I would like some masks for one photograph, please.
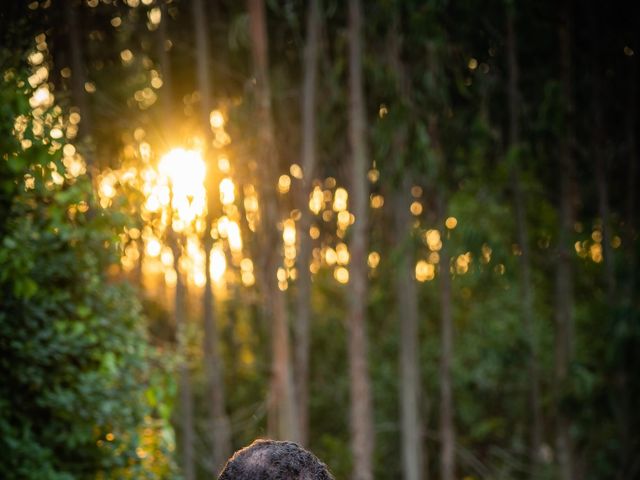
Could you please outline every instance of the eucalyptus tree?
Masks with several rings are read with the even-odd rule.
[[[214,296],[211,273],[211,254],[213,246],[212,229],[215,212],[217,208],[215,181],[215,162],[213,157],[210,118],[213,102],[211,91],[209,33],[207,11],[202,0],[193,0],[192,11],[195,28],[196,64],[196,75],[200,97],[200,126],[204,132],[205,140],[203,150],[206,166],[206,185],[207,207],[203,237],[203,243],[205,259],[205,282],[203,296],[203,315],[204,333],[203,346],[206,377],[206,402],[208,407],[207,438],[212,454],[212,460],[208,466],[209,473],[214,476],[221,470],[231,452],[230,423],[226,413],[222,358],[219,352],[219,341],[215,310]]]
[[[355,222],[352,228],[350,245],[351,249],[351,263],[349,304],[347,312],[350,391],[351,441],[353,460],[353,480],[373,480],[373,453],[375,442],[375,432],[373,426],[372,397],[368,364],[367,317],[368,289],[367,266],[369,193],[367,175],[369,164],[367,141],[367,129],[363,80],[362,37],[363,14],[360,0],[349,0],[349,91],[349,135],[351,150],[351,190],[352,206]]]

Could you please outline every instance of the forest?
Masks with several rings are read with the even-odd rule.
[[[8,480],[215,479],[231,453],[258,438],[289,439],[312,450],[338,479],[469,480],[640,479],[640,345],[638,171],[640,17],[633,1],[559,0],[4,0],[0,6],[0,478]]]

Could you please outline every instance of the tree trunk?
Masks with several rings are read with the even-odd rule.
[[[372,456],[375,444],[372,411],[372,401],[367,356],[368,352],[366,330],[368,287],[368,269],[366,261],[368,245],[368,157],[366,141],[366,126],[362,71],[362,16],[360,0],[349,0],[349,134],[352,152],[351,191],[353,212],[355,216],[351,244],[351,274],[348,316],[348,342],[351,406],[351,441],[353,457],[353,480],[372,480],[373,476]]]
[[[441,480],[455,480],[455,427],[453,417],[453,397],[451,373],[453,356],[453,328],[451,282],[450,273],[450,258],[446,241],[442,241],[443,245],[441,250],[439,268],[440,276],[441,326],[441,338],[440,389],[440,428],[441,454]],[[441,211],[440,218],[444,220],[445,205],[443,195],[440,194]]]
[[[307,204],[316,168],[316,93],[320,23],[320,0],[311,0],[308,9],[306,44],[304,54],[304,79],[302,97],[302,157],[303,180],[298,203],[302,214],[298,226],[298,237],[300,241],[300,248],[298,260],[298,283],[296,303],[296,341],[295,345],[296,387],[300,432],[300,442],[304,445],[308,444],[309,428],[308,410],[309,388],[309,364],[311,305],[311,273],[309,269],[312,246],[309,230],[311,223],[311,215]]]
[[[407,132],[406,123],[397,127],[394,134],[392,155],[396,163],[396,171],[402,181],[393,191],[393,202],[396,236],[396,248],[400,254],[397,266],[395,283],[400,329],[401,427],[403,472],[405,480],[422,480],[424,465],[422,451],[422,424],[420,416],[420,381],[417,291],[413,271],[414,264],[412,238],[413,224],[409,209],[412,198],[410,194],[411,185],[410,172],[405,170],[405,160],[407,145]],[[409,101],[409,87],[405,67],[401,59],[401,51],[402,47],[397,16],[390,34],[390,67],[396,74],[396,87],[399,98]]]
[[[174,319],[176,331],[177,348],[179,364],[178,368],[179,384],[179,421],[182,438],[182,457],[183,471],[185,480],[195,480],[194,438],[193,415],[192,392],[188,358],[188,344],[186,314],[186,289],[179,265],[181,250],[179,236],[176,232],[170,231],[169,236],[169,242],[173,252],[174,260],[173,264],[176,275],[176,281],[174,303]]]
[[[209,118],[212,107],[209,66],[209,38],[207,25],[207,14],[202,0],[193,0],[193,18],[195,27],[197,75],[201,106],[201,126],[204,130],[206,140],[203,153],[207,167],[206,191],[207,195],[207,205],[206,224],[203,241],[205,252],[205,288],[203,293],[204,355],[209,416],[208,429],[208,440],[212,453],[210,467],[210,473],[215,476],[222,468],[231,452],[230,423],[225,410],[225,403],[222,361],[218,351],[218,340],[215,312],[215,306],[210,267],[211,250],[213,245],[211,231],[216,204],[213,172],[215,168],[211,150],[211,128],[209,124]]]
[[[91,137],[93,130],[91,112],[85,87],[87,80],[86,67],[84,59],[83,47],[83,43],[80,36],[82,31],[78,18],[77,5],[71,0],[64,0],[64,11],[67,27],[69,46],[71,57],[71,94],[74,107],[78,109],[81,116],[81,121],[79,125],[78,138],[85,145],[82,145],[82,151],[87,167],[87,173],[92,179],[96,176],[95,167],[94,154],[91,142]]]
[[[534,322],[534,289],[531,276],[531,259],[528,229],[526,215],[526,201],[519,177],[519,158],[515,158],[511,167],[511,179],[516,213],[517,237],[521,252],[519,259],[520,267],[520,287],[523,329],[528,349],[527,356],[529,379],[528,400],[531,417],[529,449],[530,447],[531,475],[535,477],[539,466],[542,438],[542,418],[539,388],[539,372],[537,354],[537,337]],[[515,24],[515,13],[513,8],[508,8],[507,15],[508,92],[509,110],[509,151],[519,157],[520,139],[520,94],[518,84],[519,70],[518,66]]]
[[[259,186],[262,205],[262,243],[264,279],[263,285],[265,297],[272,320],[272,375],[269,405],[269,428],[273,437],[297,441],[300,437],[290,361],[286,300],[283,292],[279,289],[276,275],[280,257],[277,253],[281,247],[277,225],[279,217],[276,190],[278,165],[273,126],[270,88],[268,74],[268,44],[264,0],[248,0],[249,9],[251,44],[254,67],[258,133],[261,164],[260,172],[262,176]]]
[[[453,327],[452,298],[450,268],[450,257],[447,242],[443,234],[439,260],[439,276],[441,319],[441,352],[439,377],[440,375],[440,406],[439,419],[441,452],[440,457],[440,480],[454,480],[456,467],[455,456],[455,431],[452,378],[453,346]],[[447,213],[447,203],[444,183],[446,168],[446,162],[440,139],[437,117],[433,114],[429,120],[429,135],[433,146],[434,154],[437,159],[437,183],[434,188],[436,194],[437,214],[440,224],[444,224]]]
[[[571,20],[569,8],[566,9],[559,31],[560,57],[563,94],[565,98],[564,113],[564,134],[561,141],[558,174],[560,181],[560,217],[556,269],[556,295],[555,318],[556,324],[555,393],[557,409],[556,446],[561,480],[573,480],[574,471],[571,438],[570,434],[571,419],[562,407],[562,393],[568,381],[569,369],[573,354],[573,286],[571,262],[571,231],[574,223],[572,185],[575,168],[573,156],[574,139],[573,118],[573,87],[571,75]]]
[[[405,174],[399,189],[394,194],[394,216],[396,220],[396,230],[398,237],[395,245],[401,252],[396,269],[396,292],[400,329],[401,431],[404,480],[421,480],[423,476],[422,439],[422,424],[419,411],[420,396],[419,347],[417,294],[413,270],[413,246],[411,242],[412,223],[409,211],[411,201],[409,176]],[[397,158],[401,157],[404,146],[399,144],[393,156]]]
[[[173,193],[171,190],[170,201],[169,222],[167,236],[167,242],[173,253],[173,267],[176,274],[176,280],[173,309],[176,334],[178,361],[178,386],[179,390],[178,403],[178,411],[181,442],[182,468],[185,480],[195,480],[194,435],[192,393],[191,382],[188,359],[186,316],[186,288],[179,267],[181,252],[179,234],[173,230],[171,220],[173,216],[172,204],[173,200]],[[171,130],[171,119],[173,115],[171,74],[170,67],[170,61],[165,47],[167,39],[166,26],[167,19],[165,1],[160,3],[162,16],[158,31],[158,39],[159,47],[158,54],[163,85],[161,92],[161,99],[164,118],[162,128],[166,136]]]

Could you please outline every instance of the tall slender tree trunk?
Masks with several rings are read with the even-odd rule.
[[[187,316],[186,307],[186,288],[179,264],[181,249],[179,234],[171,230],[169,234],[169,241],[173,254],[173,265],[176,277],[174,304],[174,316],[179,364],[178,369],[179,383],[179,421],[182,438],[182,455],[183,473],[186,480],[195,480],[194,434],[192,392],[188,356]]]
[[[401,427],[403,472],[405,480],[422,480],[424,465],[422,451],[422,424],[420,416],[420,386],[418,316],[417,291],[413,271],[412,221],[409,208],[412,199],[410,193],[411,186],[410,173],[405,170],[405,157],[407,153],[407,125],[401,125],[396,128],[393,140],[392,153],[400,180],[393,193],[393,202],[396,236],[396,247],[401,254],[397,265],[395,282],[397,309],[400,326]],[[409,87],[405,67],[401,58],[402,43],[399,30],[399,19],[395,17],[390,36],[390,67],[396,74],[397,96],[409,102]]]
[[[177,350],[179,359],[178,372],[178,386],[179,390],[178,401],[178,421],[181,437],[181,446],[182,468],[185,480],[195,480],[194,429],[191,379],[188,362],[186,289],[179,265],[181,254],[180,235],[173,230],[171,220],[173,216],[173,193],[171,189],[169,222],[167,236],[167,240],[173,254],[173,266],[176,276],[173,307],[174,321],[176,332]],[[165,136],[171,131],[172,125],[171,120],[173,116],[172,87],[170,61],[166,48],[167,40],[167,19],[165,2],[160,3],[162,15],[160,24],[157,32],[158,42],[158,55],[163,86],[161,92],[161,102],[164,116],[162,128]]]
[[[516,214],[517,236],[521,252],[519,259],[520,265],[520,287],[523,329],[527,344],[527,358],[529,378],[528,400],[531,417],[529,446],[530,450],[531,475],[535,476],[539,466],[542,438],[542,418],[539,387],[539,372],[537,354],[537,342],[536,329],[534,323],[534,290],[531,274],[531,258],[526,215],[526,200],[519,177],[519,166],[516,158],[511,168],[511,180],[513,191]],[[519,153],[520,143],[520,112],[519,71],[517,55],[515,16],[514,7],[507,9],[507,41],[508,75],[509,131],[509,149],[511,153]]]
[[[400,379],[402,458],[404,480],[419,480],[423,478],[424,465],[422,451],[422,424],[420,416],[420,387],[417,289],[413,275],[413,246],[411,240],[412,223],[409,211],[411,200],[409,192],[411,187],[409,176],[405,174],[400,186],[394,193],[394,212],[397,236],[396,245],[401,252],[396,268],[395,284],[400,328]],[[404,140],[397,139],[398,143],[394,149],[394,155],[398,160],[404,153],[405,147]]]
[[[455,456],[455,437],[454,406],[452,380],[452,367],[454,351],[453,342],[454,332],[452,306],[452,293],[450,267],[450,257],[447,242],[443,234],[439,260],[439,274],[441,333],[440,380],[440,400],[439,423],[440,451],[440,480],[454,480],[456,467]],[[440,139],[438,121],[436,116],[432,115],[429,120],[429,134],[437,161],[437,176],[439,184],[434,186],[437,206],[437,216],[441,224],[444,223],[447,213],[446,187],[444,186],[446,167],[446,162]]]
[[[297,441],[300,437],[291,366],[286,300],[283,292],[279,289],[276,275],[280,256],[276,253],[281,246],[277,226],[279,217],[276,191],[278,163],[272,116],[271,97],[268,73],[268,42],[264,0],[248,0],[250,23],[251,46],[256,84],[255,94],[261,168],[260,194],[262,205],[262,243],[264,279],[263,285],[265,297],[272,320],[272,374],[269,404],[269,431],[274,437]]]
[[[562,393],[568,380],[570,364],[573,356],[573,286],[571,262],[571,232],[574,220],[572,186],[575,168],[573,155],[574,139],[574,121],[573,86],[571,74],[571,12],[567,1],[559,33],[561,73],[564,100],[564,134],[561,141],[558,174],[560,181],[560,217],[556,269],[556,300],[555,310],[556,332],[555,375],[555,395],[558,408],[555,440],[561,480],[572,480],[575,469],[573,464],[572,445],[570,433],[571,420],[567,412],[561,407]]]
[[[351,244],[351,276],[348,315],[348,343],[351,405],[350,409],[351,439],[353,458],[353,480],[372,480],[373,476],[372,460],[374,447],[374,435],[371,391],[367,357],[368,353],[366,330],[368,287],[367,268],[366,260],[368,244],[368,198],[369,192],[367,180],[368,158],[366,139],[366,127],[362,69],[362,13],[360,0],[349,0],[349,134],[352,153],[351,192],[353,211],[355,216]]]
[[[440,425],[441,457],[441,480],[455,480],[455,429],[453,415],[452,365],[453,355],[453,332],[452,301],[450,267],[450,257],[446,240],[443,239],[439,265],[440,277],[441,327],[441,335],[440,390]],[[439,218],[443,219],[446,208],[442,192],[439,196],[440,210]]]
[[[304,54],[304,79],[302,95],[302,157],[303,180],[298,202],[302,213],[298,226],[298,237],[300,241],[300,250],[298,260],[298,285],[296,303],[296,313],[295,330],[296,334],[295,351],[295,379],[300,431],[300,442],[304,445],[308,444],[309,428],[308,408],[309,398],[309,362],[311,311],[311,273],[309,269],[312,246],[309,230],[311,223],[311,216],[307,203],[316,169],[316,99],[320,21],[320,0],[310,0],[308,9],[306,43]]]
[[[209,118],[212,107],[209,56],[209,40],[207,18],[207,13],[202,0],[193,0],[193,18],[195,27],[196,45],[197,75],[201,106],[201,125],[204,130],[206,141],[203,153],[207,167],[206,189],[207,195],[207,210],[203,243],[205,251],[205,286],[203,294],[204,353],[207,399],[209,419],[208,426],[208,440],[212,451],[210,473],[215,476],[222,468],[231,451],[230,422],[225,410],[225,403],[222,361],[218,351],[218,340],[215,312],[215,306],[210,269],[212,243],[211,230],[215,210],[217,206],[214,183],[214,163],[211,150],[211,128],[209,124]]]
[[[64,12],[67,25],[68,38],[71,61],[71,93],[73,105],[78,109],[81,117],[81,121],[79,125],[78,138],[81,142],[81,148],[87,167],[87,174],[93,179],[97,173],[94,156],[93,145],[91,145],[91,137],[93,130],[92,115],[85,86],[87,79],[86,65],[84,58],[84,49],[81,34],[82,30],[79,22],[76,2],[69,0],[64,0]]]

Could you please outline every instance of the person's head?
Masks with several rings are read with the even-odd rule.
[[[256,440],[250,445],[238,451],[230,458],[219,476],[219,480],[333,480],[333,476],[329,472],[327,466],[314,455],[293,442],[268,440]]]

